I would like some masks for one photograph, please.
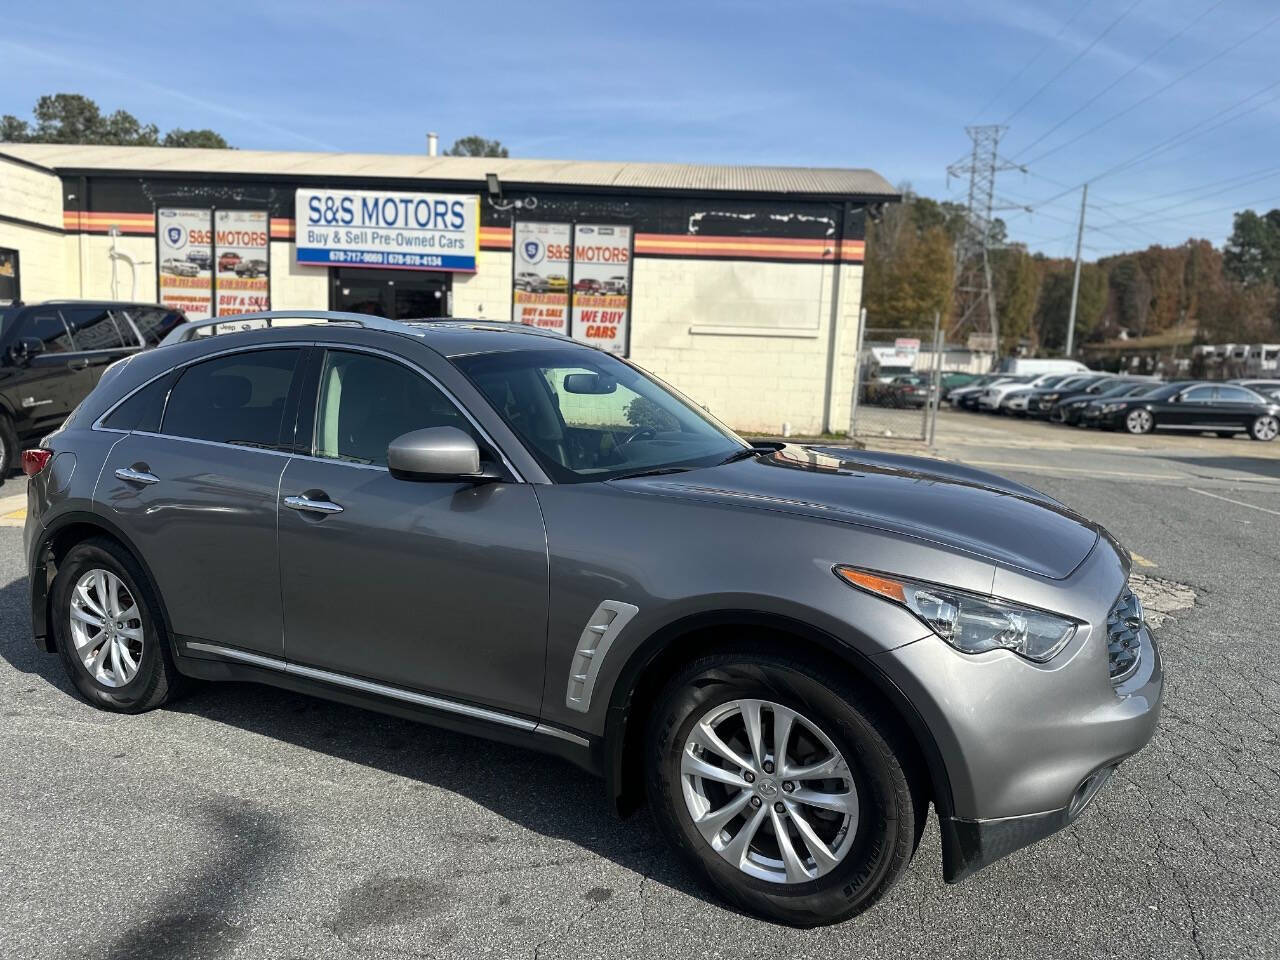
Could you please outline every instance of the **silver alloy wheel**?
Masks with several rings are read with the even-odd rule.
[[[1255,438],[1261,441],[1269,441],[1275,439],[1280,432],[1280,421],[1276,417],[1268,416],[1263,416],[1254,421],[1253,428],[1253,434]]]
[[[807,882],[827,874],[843,860],[853,845],[859,820],[859,798],[848,765],[830,738],[814,723],[792,709],[767,700],[739,699],[714,706],[696,722],[681,752],[681,779],[683,796],[694,827],[723,859],[750,876],[777,883],[794,884]]]
[[[1126,424],[1129,432],[1137,434],[1149,432],[1153,425],[1153,418],[1150,412],[1144,409],[1137,409],[1130,412],[1126,419]]]
[[[123,581],[112,572],[98,568],[84,573],[73,589],[69,612],[71,635],[77,656],[94,679],[108,687],[121,687],[136,676],[142,658],[145,636],[138,604]]]

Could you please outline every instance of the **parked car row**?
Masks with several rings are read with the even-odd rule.
[[[1157,430],[1181,430],[1191,432],[1212,432],[1227,438],[1244,432],[1257,441],[1270,441],[1280,434],[1280,380],[1243,380],[1227,382],[1183,381],[1165,383],[1153,378],[1093,372],[1066,374],[1016,375],[994,374],[950,393],[948,399],[954,408],[1045,419],[1060,424],[1121,430],[1134,434],[1145,434]]]

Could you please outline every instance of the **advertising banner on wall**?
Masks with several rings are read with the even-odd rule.
[[[542,223],[517,221],[513,231],[513,319],[518,322],[563,334],[568,334],[568,279],[570,267],[571,237],[571,224]]]
[[[219,210],[215,212],[214,226],[216,285],[216,315],[221,316],[269,310],[268,214],[265,210]]]
[[[162,208],[157,210],[157,258],[159,301],[166,306],[184,311],[190,321],[205,319],[212,315],[212,253],[211,210]]]
[[[629,352],[629,306],[631,286],[632,230],[630,226],[588,225],[580,224],[575,227],[573,250],[572,326],[571,334],[573,338],[624,356]]]
[[[411,193],[384,191],[301,189],[296,191],[296,257],[298,264],[359,266],[364,267],[470,272],[476,271],[478,220],[478,198],[474,195]]]

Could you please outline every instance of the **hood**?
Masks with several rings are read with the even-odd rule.
[[[1099,537],[1100,528],[1030,487],[978,470],[930,459],[841,448],[786,446],[755,458],[675,475],[612,481],[617,486],[634,491],[741,505],[858,525],[930,542],[996,563],[1053,579],[1065,579],[1086,558]]]

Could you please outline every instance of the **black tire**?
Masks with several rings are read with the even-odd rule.
[[[671,843],[726,900],[748,912],[782,924],[808,928],[842,921],[872,906],[884,896],[909,865],[925,824],[928,805],[912,763],[913,751],[876,701],[829,666],[777,655],[729,653],[706,656],[690,664],[669,682],[658,698],[647,727],[645,749],[647,793],[656,820]],[[742,698],[765,699],[790,708],[816,723],[845,757],[860,804],[855,836],[844,858],[829,872],[807,882],[779,883],[746,874],[716,852],[695,826],[684,799],[680,768],[685,744],[695,724],[718,705]]]
[[[129,552],[115,541],[105,538],[92,538],[72,546],[59,565],[52,589],[50,616],[58,650],[68,675],[83,698],[100,709],[124,713],[138,713],[159,707],[179,694],[184,683],[173,662],[158,602],[141,567]],[[70,615],[72,594],[79,579],[94,568],[109,571],[120,579],[138,607],[143,635],[143,644],[136,674],[129,681],[118,686],[109,686],[95,678],[76,654],[71,632]]]
[[[20,453],[18,439],[12,422],[7,414],[0,413],[0,485],[4,482],[17,467]]]

